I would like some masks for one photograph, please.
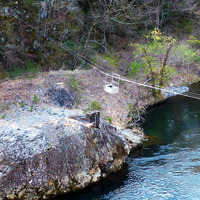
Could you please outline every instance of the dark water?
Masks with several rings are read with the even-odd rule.
[[[150,140],[143,149],[137,151],[128,158],[126,164],[120,173],[115,174],[100,183],[85,190],[77,192],[76,194],[68,195],[56,198],[56,200],[73,200],[77,199],[84,200],[104,200],[108,199],[113,200],[145,200],[149,199],[192,200],[200,200],[200,101],[178,96],[170,98],[164,103],[151,109],[143,126],[146,135],[148,135]],[[200,93],[200,84],[196,84],[191,87],[191,91]]]

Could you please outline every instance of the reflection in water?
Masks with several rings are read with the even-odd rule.
[[[158,145],[163,143],[163,141],[161,140],[162,139],[156,136],[146,136],[147,140],[148,139],[144,144],[144,146],[145,148],[153,145]]]
[[[165,103],[159,106],[154,107],[150,110],[149,111],[150,115],[148,116],[144,125],[143,126],[147,135],[160,137],[159,138],[165,143],[162,144],[168,144],[178,140],[180,134],[186,131],[190,134],[193,130],[198,129],[199,129],[200,119],[200,101],[182,97],[177,97],[168,99]]]
[[[75,195],[62,196],[62,200],[72,199],[102,200],[106,199],[113,200],[129,200],[166,199],[187,200],[200,199],[200,115],[200,101],[178,96],[167,99],[165,103],[150,109],[149,114],[143,126],[145,132],[149,137],[149,141],[144,148],[135,152],[127,159],[128,168],[124,168],[126,173],[119,175],[117,174],[110,178],[113,181],[106,180]],[[197,84],[191,88],[195,92],[199,92],[200,88],[200,84]]]

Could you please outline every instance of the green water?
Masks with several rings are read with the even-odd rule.
[[[113,175],[101,182],[82,191],[77,192],[77,193],[56,198],[56,200],[73,200],[77,199],[84,200],[88,199],[101,200],[107,199],[112,200],[158,200],[162,199],[171,200],[200,200],[200,101],[179,96],[168,98],[164,103],[163,103],[148,110],[148,114],[146,120],[143,124],[144,131],[146,135],[150,136],[150,142],[147,143],[144,148],[135,152],[127,158],[124,168],[117,174]],[[200,93],[200,84],[196,84],[191,87],[191,91]]]

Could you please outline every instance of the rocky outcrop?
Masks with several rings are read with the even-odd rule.
[[[70,93],[68,87],[62,82],[60,83],[56,83],[53,85],[49,86],[47,93],[47,94],[57,105],[62,107],[63,106],[68,108],[72,108],[73,104],[73,98]]]
[[[110,173],[120,169],[125,159],[132,149],[142,144],[144,137],[143,133],[135,132],[131,130],[127,130],[113,126],[102,120],[99,128],[87,128],[84,123],[73,119],[59,116],[43,123],[37,120],[37,124],[27,126],[29,117],[26,117],[26,122],[22,123],[1,119],[0,124],[0,199],[18,199],[22,200],[39,199],[46,199],[52,196],[77,190],[97,181]],[[30,116],[34,117],[31,113]]]

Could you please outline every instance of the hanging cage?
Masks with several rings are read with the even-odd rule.
[[[111,74],[113,75],[107,74],[106,75],[106,79],[104,87],[104,91],[105,91],[111,94],[117,94],[119,91],[119,85],[120,79],[120,75],[113,73]]]

